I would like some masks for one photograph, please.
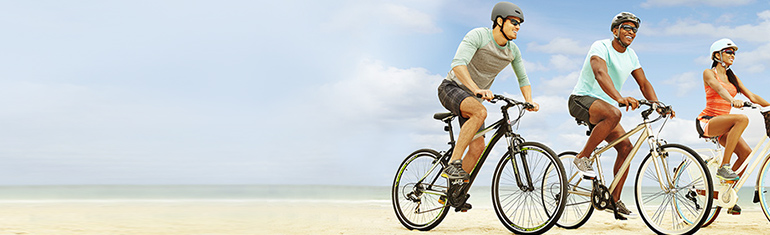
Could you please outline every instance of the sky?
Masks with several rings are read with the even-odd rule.
[[[446,149],[447,138],[441,123],[432,119],[433,113],[446,111],[438,101],[435,89],[450,69],[451,60],[463,36],[474,27],[491,27],[490,12],[496,1],[425,0],[421,1],[309,1],[291,0],[274,2],[229,0],[143,1],[0,1],[0,26],[4,30],[0,50],[0,179],[0,185],[151,184],[251,184],[390,185],[400,162],[412,151],[422,148]],[[644,1],[516,1],[526,16],[514,43],[520,47],[539,112],[525,114],[517,130],[527,140],[543,142],[557,152],[580,149],[585,141],[585,127],[577,126],[567,110],[567,101],[589,47],[593,41],[610,38],[609,22],[618,12],[631,11],[643,20],[632,46],[661,101],[673,106],[678,117],[668,121],[658,137],[700,149],[714,146],[696,137],[693,120],[705,105],[701,72],[710,65],[708,47],[719,38],[730,37],[739,47],[733,70],[752,92],[768,98],[770,59],[770,5],[767,1],[648,0]],[[490,90],[518,99],[522,97],[510,66],[500,73]],[[734,110],[748,115],[752,121],[744,136],[752,147],[759,141],[763,127],[758,112],[750,110]],[[502,154],[497,148],[485,163],[479,182],[491,181],[491,172]],[[640,121],[639,111],[624,112],[622,124],[628,131]],[[643,97],[631,78],[620,92],[625,96]],[[486,103],[489,111],[488,124],[500,117],[498,105]],[[604,166],[612,165],[613,150],[603,156]],[[639,162],[647,150],[644,146],[634,162]]]

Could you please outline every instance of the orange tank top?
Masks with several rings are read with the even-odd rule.
[[[707,116],[711,116],[713,117],[721,115],[729,114],[731,109],[731,103],[723,98],[711,87],[707,84],[704,84],[705,88],[706,98],[706,106],[704,110],[700,113],[699,117]],[[727,90],[729,94],[733,97],[735,97],[737,93],[737,90],[735,86],[729,82],[724,81],[720,80],[717,74],[716,70],[712,69],[714,71],[716,79],[720,83],[723,88]],[[702,119],[700,120],[708,122]]]

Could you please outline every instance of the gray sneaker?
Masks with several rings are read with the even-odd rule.
[[[583,176],[583,178],[589,179],[593,179],[596,178],[596,174],[593,169],[587,156],[582,158],[575,158],[573,162],[577,168],[577,169]]]
[[[618,200],[615,204],[617,205],[617,212],[626,216],[630,216],[631,215],[631,211],[628,209],[626,207],[622,201]],[[612,204],[609,204],[606,209],[606,211],[610,212],[614,212],[615,208],[613,208]]]
[[[733,171],[730,164],[725,164],[717,170],[716,176],[721,179],[723,180],[730,181],[735,181],[740,179],[739,175]]]
[[[464,181],[468,179],[468,174],[462,168],[462,161],[458,159],[451,162],[450,163],[444,170],[441,175],[443,177],[450,179],[450,180],[461,179]]]

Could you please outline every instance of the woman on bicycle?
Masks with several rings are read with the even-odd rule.
[[[738,180],[741,176],[734,171],[745,161],[752,150],[741,136],[748,124],[748,117],[743,114],[730,114],[731,107],[743,107],[744,102],[734,98],[737,93],[741,93],[751,101],[764,107],[770,105],[766,100],[748,90],[730,68],[734,61],[738,47],[731,39],[724,38],[713,43],[710,48],[712,63],[711,69],[704,70],[703,76],[706,98],[706,107],[698,116],[699,123],[702,127],[704,137],[717,137],[720,144],[725,147],[721,166],[717,171],[716,176],[721,179],[731,181]],[[731,214],[740,214],[740,206],[736,205],[727,211]],[[735,165],[731,167],[730,160],[733,153],[738,156]]]

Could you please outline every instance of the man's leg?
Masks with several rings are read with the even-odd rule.
[[[485,142],[484,137],[481,137],[472,141],[468,147],[468,151],[463,160],[463,168],[466,172],[470,174],[477,163],[479,158],[483,151],[485,146]]]
[[[461,126],[456,145],[450,161],[462,159],[463,154],[470,144],[474,135],[483,124],[487,114],[486,108],[476,99],[471,97],[466,97],[461,103],[460,107],[463,117],[468,118],[468,120]]]
[[[618,124],[622,116],[619,109],[602,100],[598,99],[593,102],[589,108],[590,122],[595,125],[582,151],[576,156],[577,158],[588,157],[603,140],[605,140],[610,133]]]
[[[625,139],[614,146],[617,152],[617,156],[614,165],[613,172],[616,177],[620,177],[619,181],[615,189],[613,190],[612,195],[616,202],[619,200],[622,192],[623,187],[629,173],[629,169],[626,169],[625,173],[621,176],[617,176],[617,175],[628,156],[633,147],[629,139]],[[611,142],[617,139],[626,133],[620,124],[618,124],[605,139],[607,142]]]

